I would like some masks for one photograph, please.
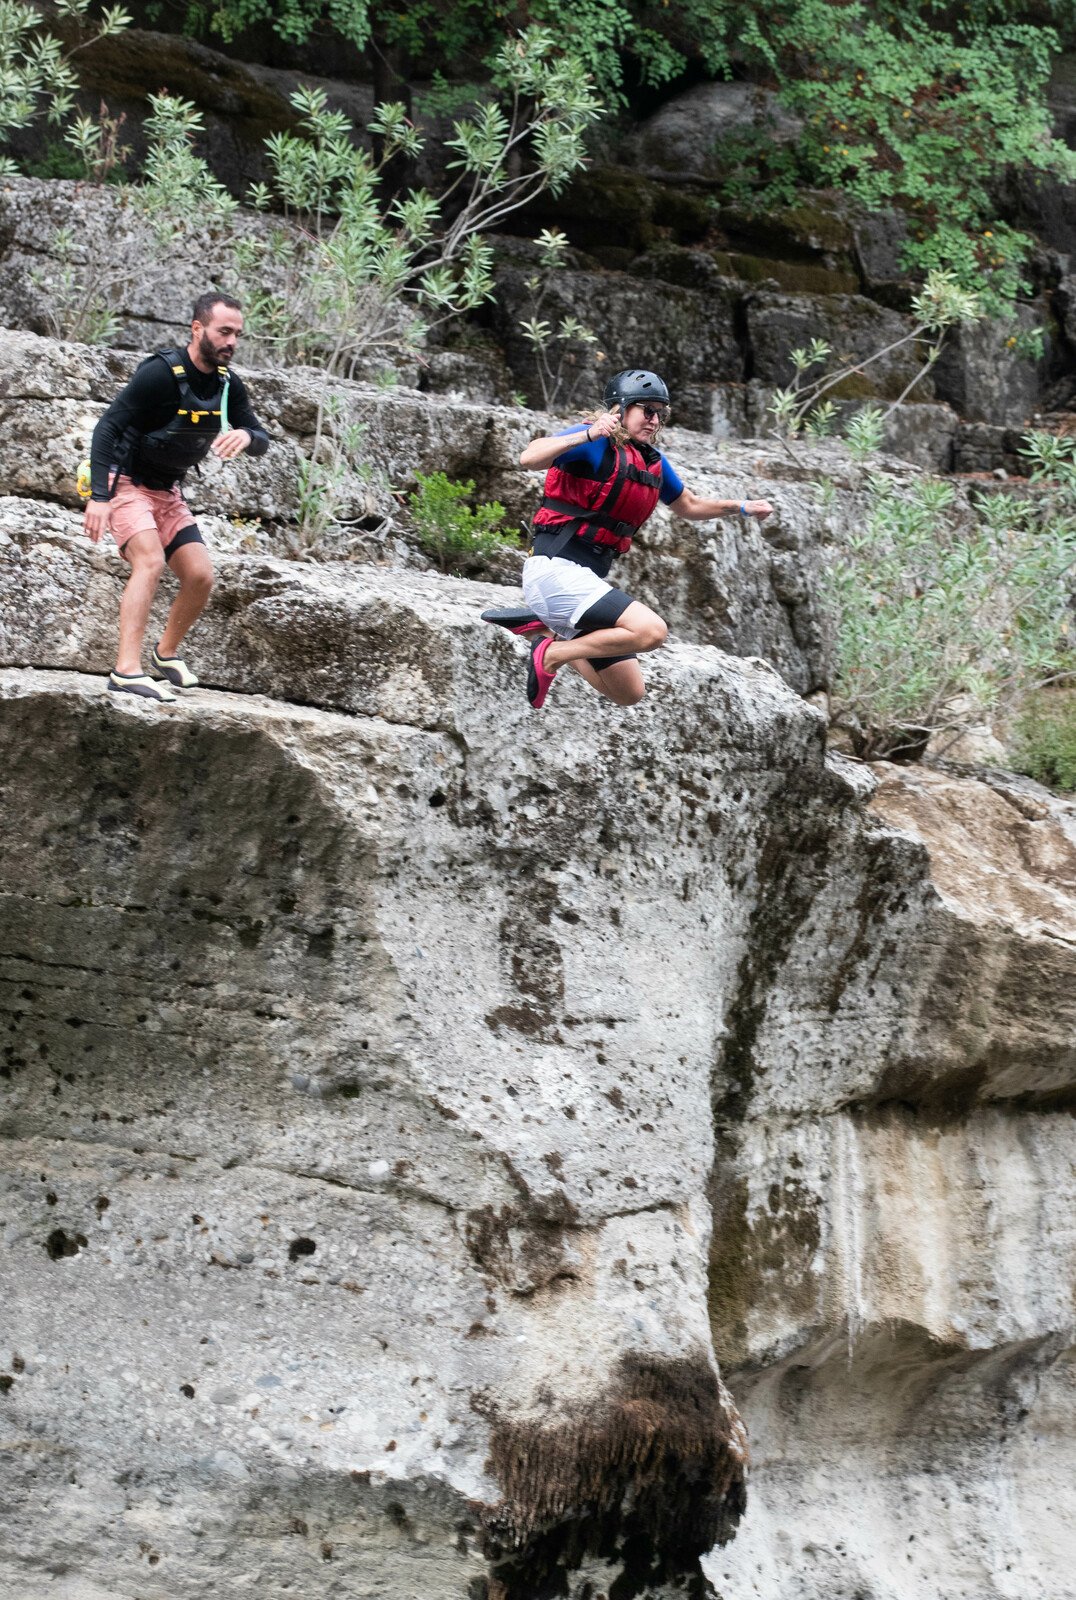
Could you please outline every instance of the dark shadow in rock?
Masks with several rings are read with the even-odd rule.
[[[703,1358],[672,1360],[630,1353],[620,1359],[614,1382],[600,1399],[577,1403],[558,1424],[505,1417],[490,1407],[491,1433],[489,1468],[502,1487],[503,1499],[485,1513],[487,1551],[502,1600],[542,1600],[566,1593],[566,1574],[590,1556],[619,1564],[621,1572],[609,1590],[609,1600],[631,1600],[659,1584],[683,1584],[685,1594],[705,1593],[698,1558],[732,1536],[745,1507],[745,1441],[742,1425],[711,1365]]]

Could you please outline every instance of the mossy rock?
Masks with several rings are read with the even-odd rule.
[[[807,1322],[817,1313],[818,1282],[814,1265],[821,1240],[819,1197],[793,1175],[770,1185],[765,1208],[751,1208],[747,1182],[741,1177],[719,1186],[714,1198],[714,1229],[710,1260],[708,1305],[715,1348],[723,1366],[735,1365],[751,1358],[750,1327],[753,1320],[764,1323],[778,1311],[786,1314],[791,1307]]]
[[[657,185],[654,206],[654,219],[659,227],[670,229],[679,241],[690,243],[700,240],[712,230],[714,222],[713,202],[709,196],[687,189]]]
[[[631,261],[630,272],[636,278],[659,281],[687,288],[712,292],[717,287],[729,288],[729,275],[723,272],[719,259],[710,251],[700,248],[691,248],[665,241]]]
[[[833,295],[858,293],[860,286],[858,275],[846,268],[832,268],[820,263],[785,260],[778,258],[727,251],[716,251],[712,256],[723,275],[753,284],[774,283],[784,292],[791,293]]]
[[[911,320],[858,295],[788,295],[763,291],[745,295],[747,333],[752,365],[751,376],[762,383],[781,388],[791,382],[795,373],[790,354],[795,347],[807,348],[815,337],[826,341],[831,351],[824,368],[830,372],[870,361],[862,373],[851,373],[836,393],[846,398],[878,397],[895,400],[921,371],[921,360],[914,344],[895,345],[912,329]],[[922,378],[915,392],[923,401],[934,396],[930,378]],[[878,360],[871,359],[884,349],[889,352]]]
[[[878,397],[881,392],[878,385],[865,374],[853,373],[844,378],[828,392],[828,398],[835,400],[864,400]]]
[[[660,280],[690,288],[711,289],[720,283],[726,290],[735,283],[766,285],[792,294],[845,295],[858,293],[859,281],[854,274],[831,269],[820,263],[789,262],[779,259],[662,242],[631,261],[630,270],[634,276]]]
[[[711,198],[702,192],[665,186],[624,167],[609,166],[589,169],[577,175],[561,195],[541,194],[521,216],[526,226],[535,230],[544,226],[559,226],[576,246],[584,250],[606,247],[612,242],[637,254],[667,238],[679,243],[693,243],[705,237],[714,222]]]
[[[734,240],[743,240],[753,246],[762,245],[777,255],[798,256],[825,255],[845,258],[851,271],[856,247],[854,221],[855,207],[847,198],[828,191],[807,191],[800,203],[759,212],[732,205],[719,207],[717,223]]]

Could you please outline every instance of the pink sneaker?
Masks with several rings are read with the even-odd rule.
[[[544,658],[549,646],[553,641],[548,638],[541,640],[533,646],[528,666],[527,687],[527,697],[533,709],[540,709],[544,703],[555,678],[555,672],[549,672],[543,667]]]

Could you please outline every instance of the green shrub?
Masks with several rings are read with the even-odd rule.
[[[472,508],[468,502],[475,489],[474,481],[453,482],[442,471],[430,475],[416,474],[419,489],[408,498],[413,525],[423,549],[442,571],[449,571],[469,558],[487,556],[507,543],[510,536],[504,528],[505,508],[498,502],[483,503]]]
[[[79,157],[65,141],[53,139],[46,142],[37,158],[25,160],[22,164],[22,170],[28,177],[52,180],[79,180],[85,178],[85,169]]]
[[[849,449],[855,459],[863,462],[881,449],[885,414],[880,408],[868,405],[863,407],[853,415],[846,428],[846,440]]]
[[[1015,725],[1009,742],[1015,767],[1048,787],[1065,792],[1076,791],[1076,693],[1045,690],[1031,696]]]
[[[929,733],[961,730],[1003,714],[1011,718],[1039,686],[1074,668],[1069,611],[1076,554],[1076,520],[1052,498],[1036,503],[1001,494],[983,499],[970,516],[957,507],[951,484],[926,478],[908,491],[890,480],[875,477],[866,522],[852,531],[828,565],[823,590],[833,625],[836,673],[832,704],[835,723],[849,732],[858,755],[876,757],[917,750]]]
[[[91,0],[57,0],[49,9],[17,0],[0,0],[0,146],[15,132],[24,130],[42,116],[53,127],[62,127],[73,111],[78,79],[70,63],[75,54],[97,40],[114,36],[130,25],[131,16],[119,6],[106,7],[98,18],[89,17]],[[17,170],[11,158],[0,154],[0,175],[11,175]],[[67,39],[46,30],[50,21],[60,25]]]
[[[1046,90],[1060,39],[1039,8],[990,4],[953,8],[911,0],[893,0],[881,9],[864,0],[785,0],[748,7],[736,42],[748,61],[762,65],[785,107],[801,116],[801,132],[782,146],[760,125],[749,138],[725,143],[719,154],[727,170],[726,197],[737,204],[763,209],[791,202],[799,186],[843,190],[869,209],[898,209],[908,220],[903,266],[914,273],[947,270],[961,287],[975,292],[988,316],[1010,316],[1015,299],[1031,293],[1025,266],[1034,241],[999,217],[1000,197],[1014,172],[1026,172],[1036,183],[1049,173],[1068,183],[1076,177],[1076,154],[1052,133]],[[722,21],[732,21],[733,12],[719,8]]]

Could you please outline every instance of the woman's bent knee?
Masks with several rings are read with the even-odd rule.
[[[638,648],[645,652],[654,650],[661,647],[665,642],[668,636],[668,626],[661,618],[654,616],[653,621],[645,624],[639,629],[639,641]]]

